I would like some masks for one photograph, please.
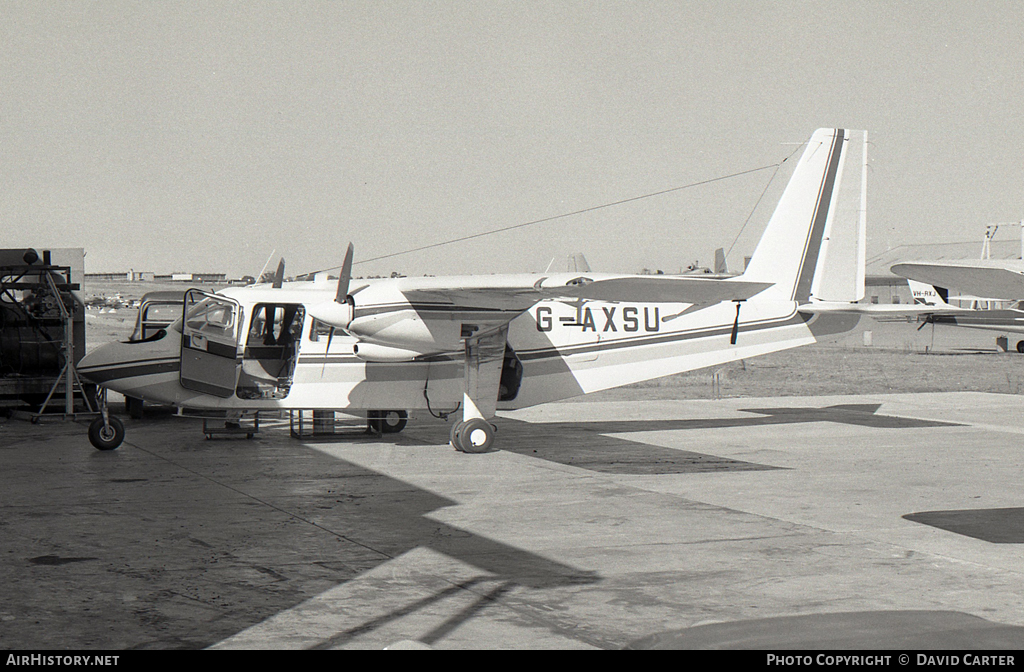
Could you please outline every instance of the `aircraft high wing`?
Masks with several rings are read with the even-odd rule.
[[[936,287],[954,288],[965,294],[1007,300],[1024,300],[1024,260],[1006,260],[984,259],[978,260],[935,261],[912,261],[896,264],[891,267],[892,272],[903,277]]]
[[[847,305],[864,297],[866,132],[820,128],[811,136],[743,275],[725,278],[597,273],[579,270],[571,273],[372,279],[352,278],[354,246],[348,245],[337,284],[309,281],[224,289],[215,295],[194,289],[186,293],[182,318],[160,336],[140,342],[107,344],[81,360],[78,372],[102,387],[153,402],[171,404],[192,414],[235,417],[282,410],[338,411],[366,416],[371,427],[383,433],[403,429],[410,410],[446,417],[460,409],[463,418],[452,425],[451,445],[465,452],[486,452],[494,442],[495,428],[490,421],[499,410],[520,408],[804,345],[853,324],[805,306]],[[89,431],[94,446],[113,449],[123,440],[123,425],[106,410]]]

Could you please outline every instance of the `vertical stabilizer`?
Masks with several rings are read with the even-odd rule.
[[[717,248],[715,253],[714,274],[726,275],[728,271],[724,249],[725,248]]]
[[[910,279],[906,279],[910,289],[914,304],[941,307],[948,307],[947,299],[948,295],[948,290],[923,283]]]
[[[809,141],[742,277],[747,281],[775,283],[762,296],[804,303],[813,298],[831,301],[857,301],[864,296],[866,197],[866,132],[840,129],[817,129]]]

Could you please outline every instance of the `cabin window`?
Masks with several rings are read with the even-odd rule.
[[[303,320],[304,316],[302,306],[297,304],[258,304],[254,307],[246,342],[249,347],[270,346],[289,346],[300,338]]]
[[[225,337],[233,336],[233,331],[235,323],[234,308],[232,304],[219,301],[213,298],[206,298],[189,308],[185,317],[185,322],[188,328],[209,335]]]

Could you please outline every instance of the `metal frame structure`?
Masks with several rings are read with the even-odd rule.
[[[0,267],[0,297],[5,309],[18,316],[22,333],[27,326],[40,340],[32,341],[36,344],[46,343],[53,347],[59,367],[32,367],[32,375],[0,378],[0,390],[7,399],[20,403],[19,394],[25,397],[38,395],[49,384],[48,392],[36,411],[26,412],[16,409],[15,413],[24,414],[34,422],[43,417],[76,418],[80,416],[96,416],[97,406],[77,372],[76,339],[84,352],[84,338],[76,338],[73,292],[81,287],[72,281],[71,267],[51,264],[47,252],[40,264],[37,254],[30,250],[23,255],[21,264],[11,264],[8,258]],[[21,357],[21,334],[7,338],[6,349],[8,355],[16,350]],[[61,392],[63,384],[63,411],[48,410]],[[84,411],[76,411],[75,394],[81,395]],[[26,292],[32,297],[33,305],[29,305],[26,299]]]

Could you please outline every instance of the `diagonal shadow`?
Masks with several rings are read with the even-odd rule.
[[[439,638],[518,587],[540,589],[593,584],[602,580],[600,573],[434,519],[431,514],[458,501],[288,440],[210,442],[181,433],[179,420],[165,419],[138,425],[133,440],[113,455],[92,450],[65,451],[61,442],[48,441],[42,451],[21,451],[22,460],[6,466],[0,481],[7,507],[3,527],[8,561],[0,590],[0,600],[34,615],[4,622],[4,644],[14,648],[34,649],[49,646],[76,649],[90,646],[113,649],[202,648],[221,641],[418,548],[428,548],[469,566],[489,584],[461,583],[440,566],[432,579],[441,591],[426,602],[402,606],[343,635],[349,637],[384,626],[410,610],[429,609],[450,595],[471,592],[479,605],[447,617],[436,634]],[[58,483],[59,498],[39,483]],[[40,524],[48,528],[44,543],[37,538]],[[33,425],[25,434],[42,435]],[[71,603],[58,596],[76,594]],[[34,476],[43,467],[44,478]]]

